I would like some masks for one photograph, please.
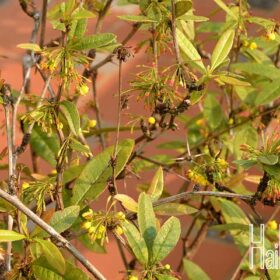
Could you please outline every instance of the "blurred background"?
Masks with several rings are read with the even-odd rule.
[[[0,65],[1,77],[15,89],[20,89],[22,82],[22,58],[24,51],[16,47],[18,43],[28,43],[33,25],[33,21],[22,12],[17,0],[0,0]],[[238,265],[242,257],[238,251],[232,244],[232,239],[222,237],[215,233],[209,232],[206,240],[199,248],[193,260],[199,264],[208,274],[212,279],[219,280],[229,279]],[[105,126],[116,126],[116,100],[114,96],[117,84],[117,64],[109,63],[100,69],[97,84],[97,90],[102,118]],[[122,279],[123,266],[116,243],[112,237],[107,247],[107,254],[94,253],[77,244],[85,254],[109,280]],[[116,18],[120,14],[137,13],[135,6],[123,7],[114,3],[112,8],[105,20],[102,30],[104,32],[112,32],[118,35],[118,40],[121,41],[131,29],[131,25]],[[278,0],[250,0],[253,14],[267,18],[280,19],[280,6]],[[129,82],[139,70],[138,65],[151,62],[149,56],[144,49],[135,54],[124,66],[124,88],[128,88]],[[193,0],[194,7],[197,15],[205,16],[217,21],[224,19],[224,13],[216,13],[213,19],[211,13],[216,7],[213,0]],[[148,155],[157,153],[156,146],[163,141],[181,139],[185,136],[180,129],[172,133],[168,133],[144,150]],[[178,191],[182,183],[171,175],[165,175],[166,187],[171,194]],[[87,97],[83,97],[79,105],[82,112],[88,112],[90,118],[95,118],[94,112],[89,105],[93,97],[89,93]],[[176,268],[181,257],[181,244],[166,260],[172,267]],[[35,94],[41,91],[43,85],[40,77],[34,73],[30,91]],[[6,142],[3,119],[3,111],[1,107],[0,112],[0,151],[6,146]],[[134,113],[149,116],[148,112],[133,99],[130,100],[130,111]],[[126,44],[134,51],[137,43],[147,35],[141,31]],[[136,179],[127,180],[126,192],[136,198],[135,187],[138,183]],[[272,211],[269,207],[259,206],[259,210],[267,220]],[[173,63],[174,57],[169,53],[161,57],[161,63]],[[97,153],[100,149],[96,137],[89,140],[91,147]],[[47,30],[46,42],[56,37],[56,32],[52,31],[49,24]],[[21,162],[30,164],[30,151],[26,151],[20,159]],[[93,206],[96,208],[104,208],[106,194]],[[135,138],[139,135],[136,131],[133,135],[128,132],[120,134],[122,138],[128,137]],[[40,162],[41,171],[50,172],[51,168],[44,163]],[[189,219],[182,219],[183,230],[187,229]],[[142,180],[149,182],[152,173],[144,176]],[[37,7],[41,7],[43,1],[35,0]],[[129,118],[124,115],[122,125],[126,124]],[[96,61],[101,60],[104,54],[97,56]],[[89,26],[94,30],[94,19]],[[113,136],[109,136],[108,143],[114,140]],[[0,175],[5,176],[4,171]]]

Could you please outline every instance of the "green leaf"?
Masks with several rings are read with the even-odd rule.
[[[155,176],[153,178],[150,186],[147,192],[151,197],[152,201],[158,200],[160,197],[163,191],[164,183],[163,172],[162,167],[159,167],[159,168],[156,172]]]
[[[188,12],[192,7],[192,2],[190,1],[182,0],[184,1],[179,1],[175,3],[175,14],[176,18],[181,16]]]
[[[232,162],[238,165],[239,165],[246,170],[250,168],[256,164],[258,162],[255,160],[236,160]]]
[[[17,47],[20,48],[30,50],[36,52],[41,52],[42,50],[39,45],[32,43],[25,43],[21,44],[18,44]]]
[[[251,84],[245,81],[240,80],[233,77],[229,76],[220,75],[216,80],[217,80],[221,83],[229,84],[235,86],[246,87],[251,86]]]
[[[223,231],[228,230],[226,231],[235,230],[247,231],[249,230],[249,226],[247,225],[236,223],[231,223],[227,224],[224,224],[211,226],[210,229],[212,230]]]
[[[136,213],[138,209],[138,205],[136,201],[134,199],[127,195],[123,194],[118,194],[114,196],[114,200],[115,199],[121,202],[124,207],[128,210]]]
[[[26,236],[24,235],[11,230],[0,230],[0,242],[5,242],[21,240],[26,238]]]
[[[204,101],[204,109],[203,113],[206,120],[212,130],[215,130],[225,122],[225,117],[222,109],[220,105],[216,99],[215,94],[209,93],[206,97]]]
[[[37,238],[35,238],[34,241],[39,243],[38,244],[41,246],[42,254],[47,260],[50,265],[59,273],[63,275],[65,271],[66,267],[64,258],[59,249],[51,242],[50,241]]]
[[[176,28],[178,43],[181,50],[187,57],[191,62],[193,64],[197,67],[198,67],[201,72],[202,70],[202,73],[205,73],[206,71],[205,67],[202,61],[201,57],[196,49],[193,45],[180,29]]]
[[[214,0],[219,7],[224,10],[227,14],[233,18],[233,19],[238,20],[237,16],[232,12],[234,11],[230,11],[232,10],[221,0]]]
[[[183,265],[185,274],[187,275],[189,280],[198,280],[196,279],[203,280],[211,280],[209,277],[198,265],[191,261],[186,259],[183,259]]]
[[[95,49],[107,46],[111,44],[116,43],[116,37],[114,34],[108,33],[104,33],[102,34],[98,34],[82,37],[79,41],[75,42],[72,46],[73,49],[78,50],[84,50]]]
[[[140,9],[143,14],[146,14],[146,11],[149,6],[150,6],[151,2],[151,0],[139,0],[139,5]]]
[[[126,21],[142,23],[149,23],[156,22],[156,20],[154,20],[145,16],[133,15],[121,15],[123,16],[118,16],[118,18],[119,18]]]
[[[92,278],[89,278],[85,272],[84,272],[79,268],[67,261],[66,264],[66,271],[64,275],[64,280],[89,280]]]
[[[159,262],[165,258],[173,249],[176,245],[180,237],[181,229],[180,223],[179,219],[174,217],[170,217],[163,225],[157,234],[157,235],[153,243],[152,259],[153,263]]]
[[[73,12],[71,16],[73,20],[75,20],[86,19],[95,17],[95,14],[86,9],[82,8],[84,7],[80,7],[78,8]]]
[[[269,79],[276,82],[275,80],[280,78],[280,70],[276,68],[273,64],[262,64],[251,62],[244,62],[240,63],[236,63],[231,66],[232,69],[238,71],[236,72],[241,72],[246,73],[251,75],[255,75],[268,78]],[[279,80],[278,83],[279,85]]]
[[[257,97],[255,99],[255,105],[262,105],[267,104],[273,101],[279,97],[280,95],[280,86],[279,77],[277,80],[273,81],[272,82],[268,81],[262,83],[258,83],[261,88],[261,90],[258,89],[256,93],[257,93]]]
[[[258,134],[255,128],[250,125],[245,125],[240,128],[241,129],[234,130],[235,134],[235,136],[232,143],[233,143],[233,152],[236,158],[236,159],[240,159],[242,154],[242,152],[240,149],[240,145],[245,144],[247,144],[253,147],[256,147],[257,145],[258,138]]]
[[[60,110],[66,119],[70,128],[70,129],[75,136],[76,134],[76,136],[80,134],[80,116],[76,106],[74,103],[67,100],[63,100],[65,101],[60,102],[59,109],[60,107]]]
[[[150,196],[144,193],[141,193],[139,197],[138,204],[138,222],[141,235],[142,236],[143,236],[147,245],[149,253],[149,257],[151,258],[152,249],[154,240],[155,239],[157,234],[156,225],[156,220],[152,204],[152,201]]]
[[[243,210],[237,205],[233,202],[225,199],[218,199],[218,200],[220,204],[221,210],[227,224],[239,224],[248,225],[250,222]]]
[[[271,165],[267,165],[263,164],[263,168],[269,175],[274,177],[275,179],[280,181],[280,164]]]
[[[220,66],[225,60],[228,56],[233,44],[235,33],[235,31],[231,29],[228,30],[222,34],[215,47],[211,58],[211,66],[210,71],[212,72]]]
[[[64,210],[56,211],[52,217],[50,222],[50,226],[51,226],[59,233],[63,232],[73,225],[73,224],[79,215],[80,207],[76,205],[75,205],[62,209]]]
[[[277,164],[279,159],[278,155],[270,154],[263,154],[257,157],[258,161],[259,161],[263,164],[269,165],[273,165]]]
[[[148,251],[146,243],[142,236],[140,234],[136,227],[132,224],[130,222],[126,221],[123,226],[124,228],[124,233],[128,242],[128,243],[131,248],[137,259],[140,263],[145,265],[148,264]]]
[[[33,151],[39,156],[49,163],[52,167],[56,167],[56,157],[58,153],[59,149],[59,141],[56,135],[52,134],[50,135],[42,131],[39,126],[34,126],[32,132],[30,142]]]
[[[32,265],[32,270],[36,278],[36,279],[41,280],[64,280],[64,278],[55,272],[51,270],[48,268],[43,267],[38,265]]]
[[[77,179],[73,191],[73,195],[71,199],[71,205],[80,205],[84,204],[84,199],[92,200],[96,199],[104,190],[106,186],[108,178],[112,175],[112,168],[110,164],[111,157],[113,153],[114,148],[112,145],[94,158],[89,161],[85,166],[80,175]],[[116,176],[122,171],[130,156],[133,150],[134,146],[134,141],[130,139],[127,139],[120,142],[117,149],[117,157],[116,172]]]
[[[195,208],[185,204],[175,203],[167,203],[155,207],[154,210],[157,213],[155,214],[163,215],[172,216],[189,215],[199,211]]]

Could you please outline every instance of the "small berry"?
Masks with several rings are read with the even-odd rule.
[[[94,128],[96,126],[97,122],[95,119],[91,119],[93,120],[89,120],[88,125],[90,128]]]
[[[274,220],[272,220],[268,222],[267,226],[269,229],[276,230],[278,227],[278,225],[276,221]]]
[[[149,117],[148,119],[148,123],[152,125],[156,123],[156,119],[153,117]]]
[[[52,175],[56,175],[57,174],[57,170],[55,169],[54,168],[51,172]]]
[[[130,275],[132,276],[129,276],[128,280],[138,280],[138,277],[134,275]]]
[[[257,49],[258,47],[256,43],[255,42],[251,42],[249,46],[250,49],[253,50]]]
[[[27,182],[23,182],[22,185],[22,189],[24,190],[30,187],[30,184]]]
[[[234,119],[232,118],[231,117],[228,121],[229,126],[230,125],[234,124]]]

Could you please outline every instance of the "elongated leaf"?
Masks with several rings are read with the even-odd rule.
[[[187,275],[189,280],[198,280],[196,279],[203,280],[211,280],[209,277],[198,265],[191,261],[186,259],[184,259],[183,262],[184,271],[186,275]]]
[[[59,142],[58,138],[54,135],[49,135],[41,130],[39,126],[34,126],[33,130],[32,131],[30,142],[32,149],[37,155],[41,157],[46,161],[52,166],[55,167],[56,165],[56,157],[58,153],[59,149]]]
[[[258,159],[261,163],[268,165],[273,165],[277,164],[279,159],[278,155],[270,154],[265,154],[258,156],[257,160]]]
[[[183,1],[179,1],[175,3],[175,12],[176,18],[181,16],[188,12],[192,7],[192,3],[191,1],[181,0]]]
[[[223,9],[226,13],[234,19],[236,20],[238,19],[237,17],[229,7],[221,0],[214,0],[219,7]]]
[[[157,233],[156,226],[156,221],[151,198],[150,196],[144,193],[141,193],[139,197],[138,204],[138,222],[141,235],[143,236],[147,245],[150,258],[152,251],[153,243]]]
[[[64,280],[64,278],[60,275],[53,271],[48,268],[43,267],[38,265],[33,265],[32,268],[32,270],[36,278],[36,279],[41,280]]]
[[[177,37],[179,46],[183,53],[190,59],[191,63],[195,65],[197,67],[204,73],[206,70],[201,58],[201,57],[196,49],[193,45],[180,29],[177,29]]]
[[[231,28],[224,33],[222,35],[218,41],[214,49],[211,59],[211,70],[212,72],[216,69],[224,62],[228,55],[232,47],[234,39],[235,32]]]
[[[62,210],[58,211],[55,212],[51,219],[50,224],[58,233],[64,232],[67,229],[72,226],[79,214],[80,207],[73,205],[75,206],[70,206]],[[41,236],[47,236],[48,234],[44,232]]]
[[[149,23],[156,22],[156,21],[145,16],[133,15],[121,15],[123,16],[118,16],[118,18],[119,18],[126,21],[142,23]]]
[[[255,100],[255,105],[260,105],[267,104],[273,101],[279,97],[280,95],[280,84],[279,80],[277,80],[270,82],[271,81],[267,81],[259,84],[259,86],[263,89],[261,90],[257,90],[257,97]]]
[[[213,230],[221,231],[228,230],[228,231],[232,230],[236,230],[247,231],[249,230],[249,226],[247,225],[236,223],[230,223],[228,224],[224,224],[211,226],[210,229]]]
[[[102,33],[104,34],[99,34],[87,36],[82,38],[77,42],[72,45],[72,47],[76,50],[86,50],[99,48],[110,45],[111,44],[116,43],[116,37],[114,34],[108,33]]]
[[[128,222],[124,222],[124,233],[127,239],[128,243],[136,257],[139,262],[143,264],[147,264],[148,262],[148,251],[146,243],[142,236],[140,234],[136,227],[132,224]]]
[[[19,48],[26,49],[37,52],[43,51],[42,50],[39,45],[32,43],[24,43],[22,44],[18,44],[17,47]]]
[[[26,238],[26,236],[24,235],[11,230],[0,230],[0,242],[5,242],[21,240]]]
[[[64,275],[64,280],[90,280],[90,279],[85,272],[84,272],[79,268],[75,266],[69,262],[66,262],[66,271]]]
[[[247,87],[251,85],[251,84],[245,81],[240,80],[233,77],[221,75],[217,78],[219,82],[226,83],[224,84],[229,84],[235,86],[240,86]]]
[[[152,259],[154,263],[158,262],[164,259],[173,249],[176,245],[180,237],[181,229],[180,222],[177,218],[173,217],[170,217],[164,224],[158,232],[153,244],[153,248]]]
[[[75,186],[74,185],[73,195],[71,199],[71,205],[82,205],[85,199],[92,200],[96,199],[104,190],[108,179],[112,174],[112,168],[110,162],[114,147],[111,146],[98,155],[90,161],[88,162],[78,178],[77,178]],[[120,142],[117,149],[117,157],[116,172],[116,176],[122,171],[130,156],[133,150],[134,145],[134,141],[130,139],[127,139]]]
[[[114,196],[115,199],[121,202],[124,207],[130,211],[135,212],[137,212],[138,206],[137,202],[134,199],[127,195],[123,194],[118,194]]]
[[[159,168],[156,173],[152,180],[152,182],[147,192],[151,197],[152,201],[159,199],[163,191],[164,183],[163,172],[162,167],[159,167]]]
[[[220,126],[225,122],[225,117],[223,113],[223,111],[215,96],[215,94],[209,93],[206,97],[204,101],[204,109],[203,113],[205,118],[211,129],[216,129]]]
[[[59,107],[60,109],[60,110],[66,119],[71,130],[74,135],[79,135],[80,133],[80,117],[79,113],[75,104],[67,100],[65,100],[61,102]]]
[[[41,246],[42,254],[47,260],[50,265],[59,273],[63,275],[65,271],[66,267],[64,258],[61,253],[59,249],[51,242],[50,241],[37,238],[35,238],[34,241],[39,242],[37,243]]]
[[[199,211],[195,208],[185,204],[175,203],[166,203],[155,207],[154,210],[157,213],[155,214],[161,215],[172,216],[189,215]]]

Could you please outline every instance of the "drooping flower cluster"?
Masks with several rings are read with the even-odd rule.
[[[267,187],[263,193],[262,198],[267,201],[269,201],[275,203],[280,200],[280,182],[277,180],[273,178],[271,178],[268,182],[268,183]]]
[[[85,220],[82,224],[82,228],[86,230],[91,241],[93,242],[98,241],[102,246],[106,240],[108,243],[108,238],[107,229],[112,230],[115,234],[119,235],[123,235],[123,230],[122,225],[125,220],[125,215],[122,211],[116,212],[112,212],[104,213],[103,211],[99,211],[95,212],[91,209],[90,209],[82,214],[82,216]]]

